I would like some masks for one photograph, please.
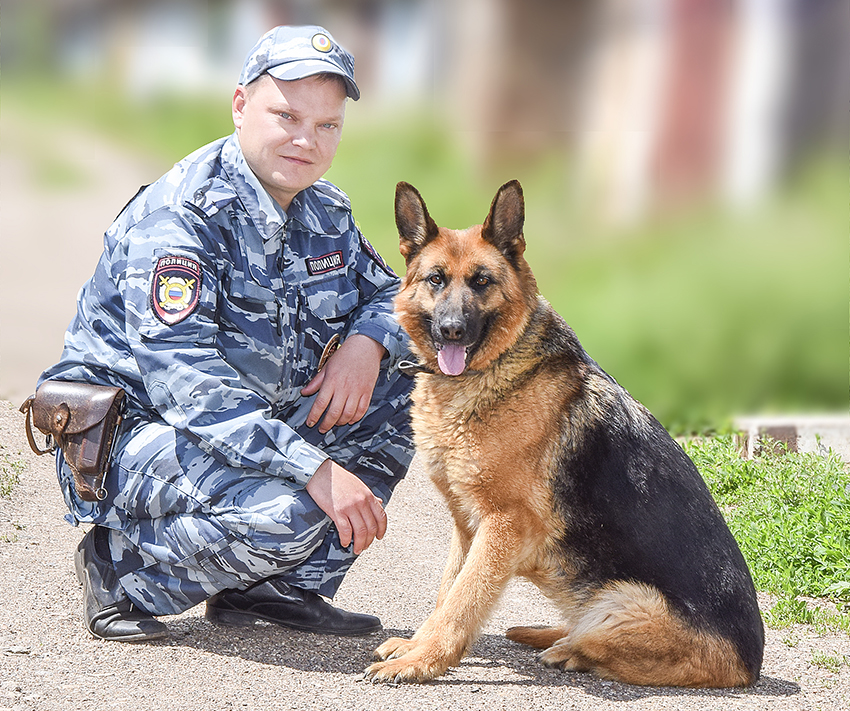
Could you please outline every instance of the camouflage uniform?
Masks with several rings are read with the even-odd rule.
[[[108,526],[112,557],[123,587],[134,604],[152,614],[176,614],[224,589],[239,588],[281,572],[289,583],[332,597],[355,557],[350,548],[342,548],[333,524],[303,488],[327,457],[356,474],[386,503],[396,483],[405,474],[413,453],[408,418],[410,380],[395,367],[408,354],[407,342],[391,311],[399,280],[357,230],[347,197],[324,179],[298,194],[285,214],[248,168],[235,134],[198,150],[130,201],[105,235],[105,249],[94,273],[78,295],[78,311],[67,332],[61,361],[40,378],[118,385],[127,391],[129,408],[106,481],[107,499],[92,504],[76,496],[70,471],[58,453],[58,477],[72,521]],[[316,373],[324,347],[336,333],[344,338],[355,333],[369,336],[388,349],[368,412],[358,424],[333,427],[325,436],[304,424],[314,398],[298,393]]]

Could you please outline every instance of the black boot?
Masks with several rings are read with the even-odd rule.
[[[86,535],[78,546],[75,555],[75,565],[77,577],[83,587],[85,625],[91,634],[100,639],[133,642],[157,639],[167,636],[167,627],[152,616],[135,607],[122,589],[114,570],[108,550],[107,529],[96,525]]]
[[[291,586],[279,578],[268,578],[243,591],[227,590],[212,596],[206,603],[206,618],[214,622],[238,626],[253,625],[259,619],[297,630],[331,635],[350,636],[366,635],[381,630],[381,621],[375,616],[348,612],[332,606],[316,593]]]

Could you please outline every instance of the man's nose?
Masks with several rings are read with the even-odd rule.
[[[316,142],[316,136],[314,130],[307,128],[300,128],[292,140],[293,144],[303,148],[312,148]]]

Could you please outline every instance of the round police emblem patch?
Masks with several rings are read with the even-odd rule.
[[[318,51],[325,53],[330,52],[332,48],[332,44],[330,39],[325,35],[320,33],[314,35],[312,38],[312,46]]]
[[[178,256],[167,256],[159,259],[155,268],[151,288],[151,303],[154,313],[159,320],[168,325],[175,325],[190,315],[195,309],[199,301],[202,273],[198,262],[189,258]]]

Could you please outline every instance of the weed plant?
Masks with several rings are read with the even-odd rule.
[[[768,442],[763,445],[760,455],[748,460],[741,458],[734,436],[730,434],[686,441],[683,446],[704,477],[748,563],[757,589],[776,595],[778,602],[767,615],[767,623],[778,628],[793,623],[807,623],[850,630],[850,468],[831,451],[825,455],[789,452],[784,445]],[[807,603],[804,598],[827,598],[837,604],[837,614]]]
[[[23,470],[25,466],[23,462],[14,458],[8,453],[4,451],[0,451],[0,498],[8,498],[11,494],[13,489],[20,482],[20,474]],[[6,449],[1,444],[0,449]]]

